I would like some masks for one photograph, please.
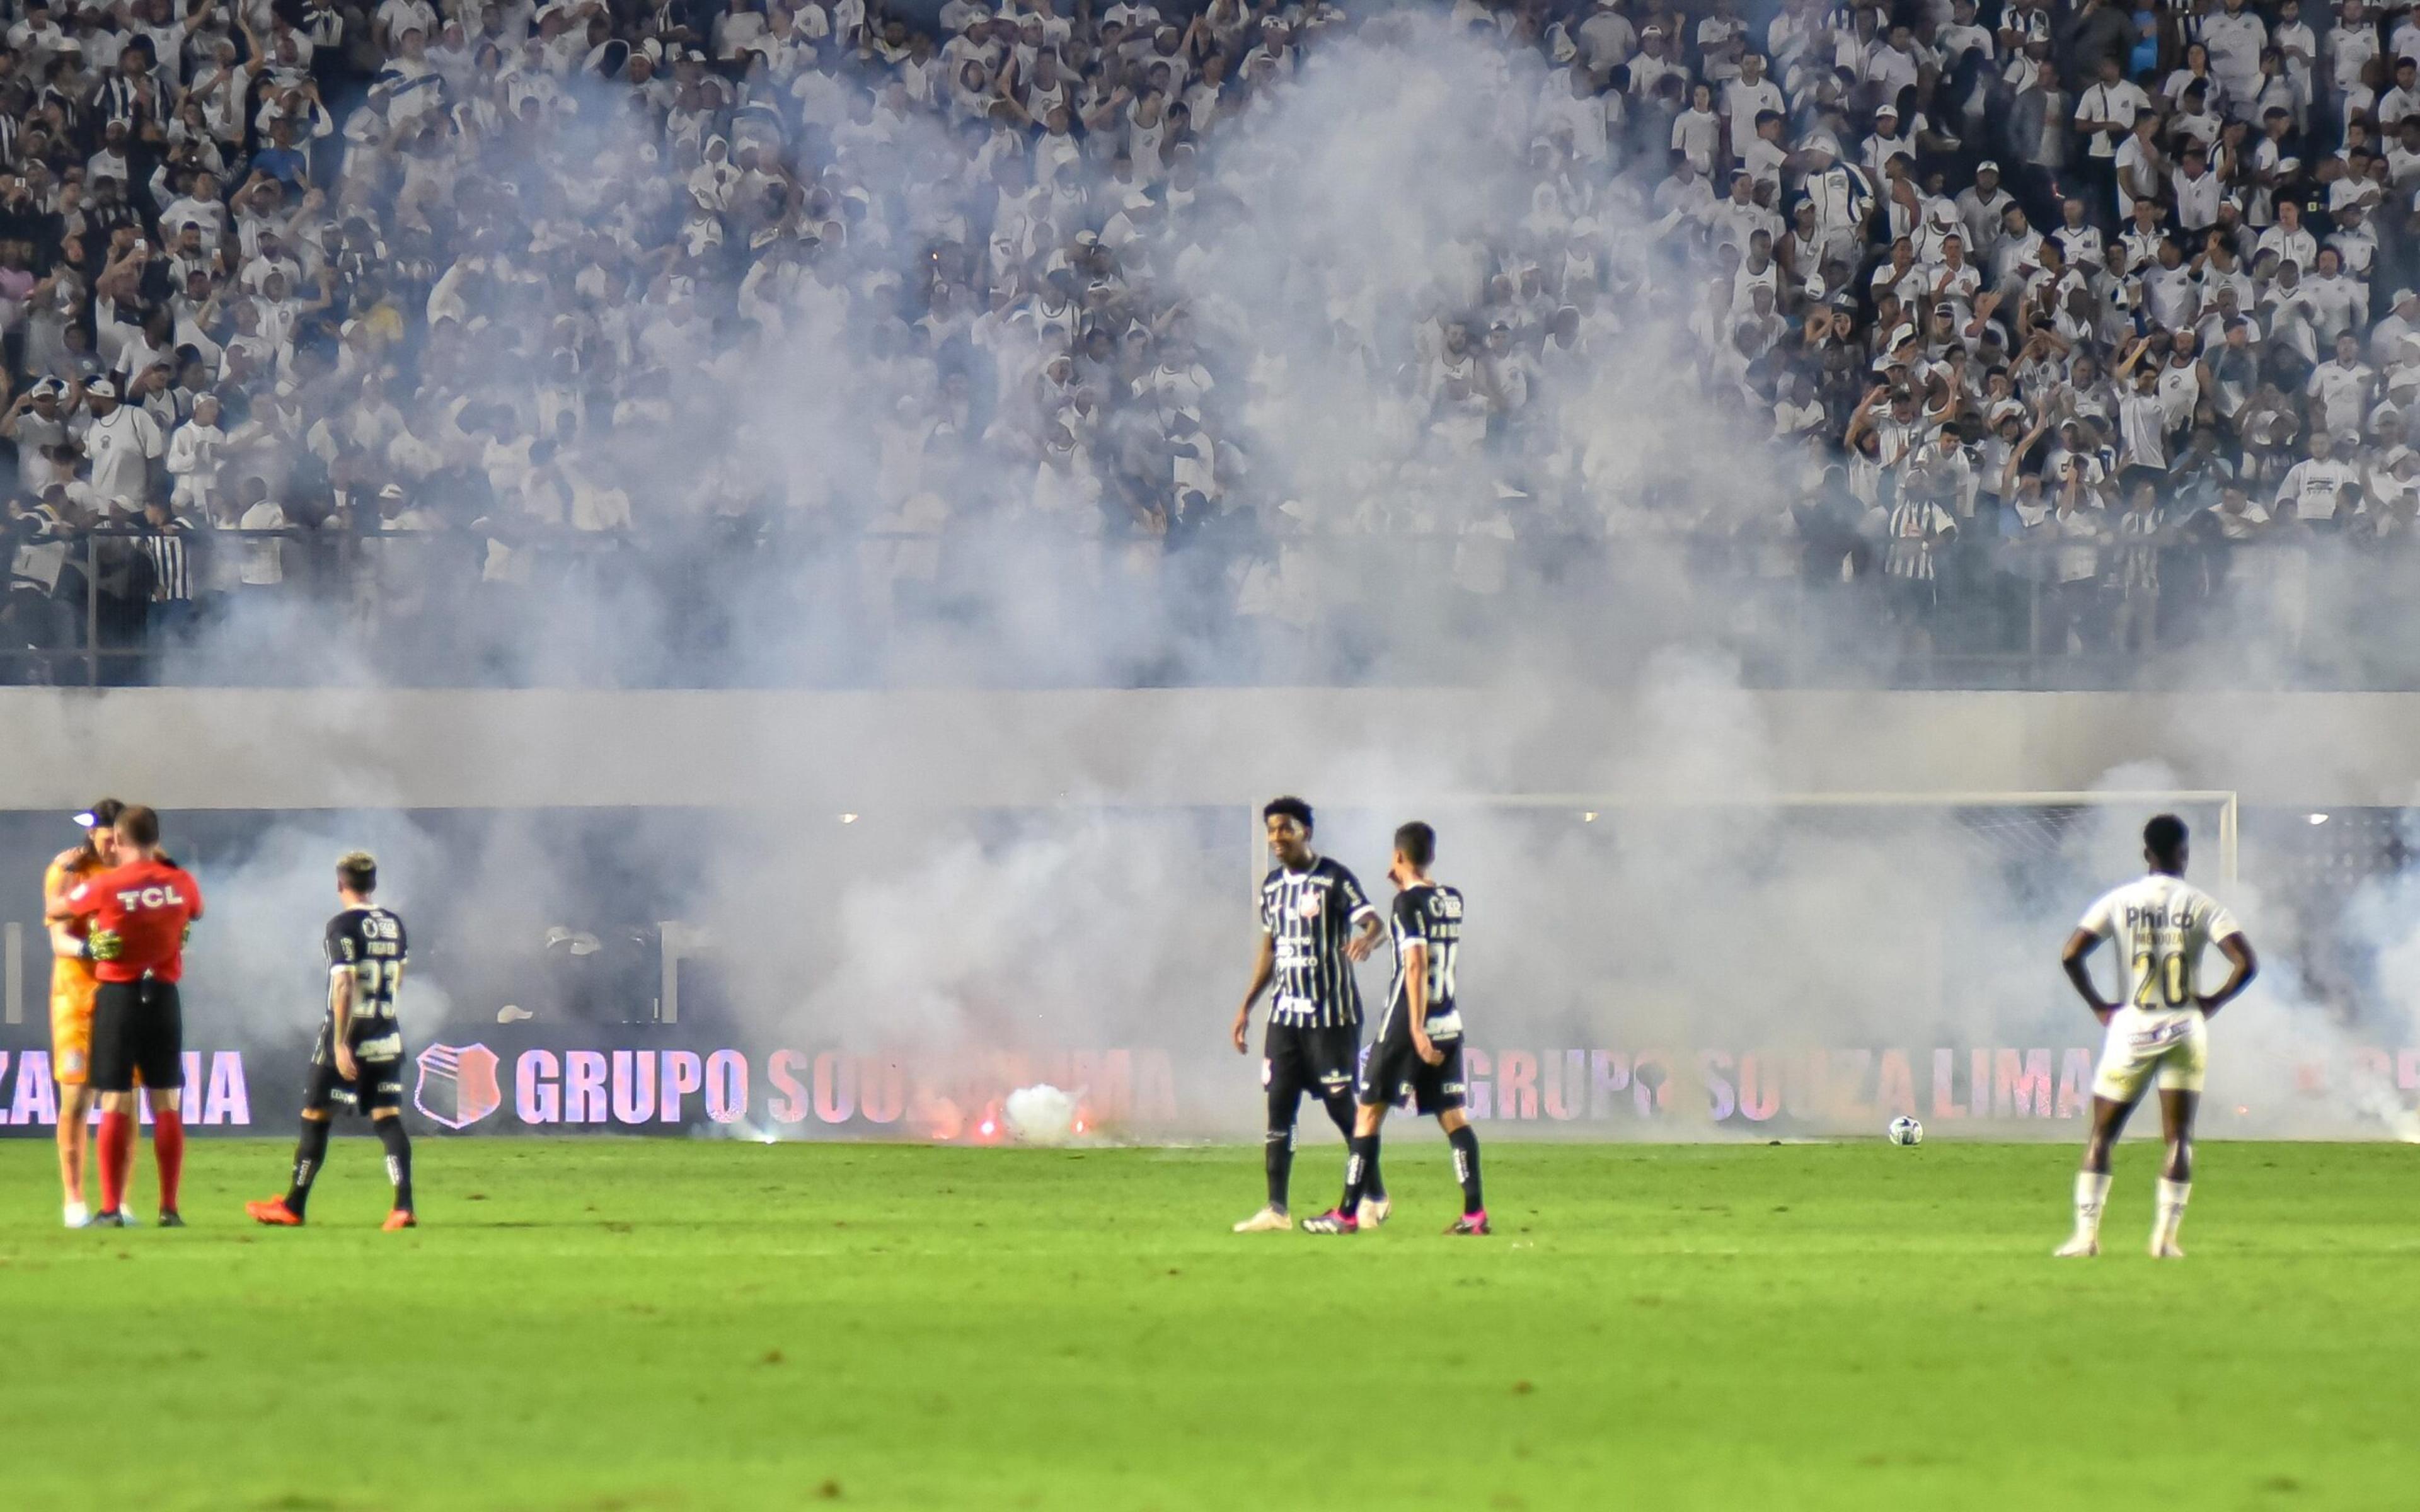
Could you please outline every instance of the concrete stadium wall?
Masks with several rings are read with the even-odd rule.
[[[481,808],[630,806],[1039,806],[1069,801],[1246,805],[1284,788],[1337,797],[1564,794],[1645,800],[1781,793],[2048,791],[2114,786],[2236,789],[2248,804],[2401,805],[2414,801],[2420,696],[2394,694],[1756,693],[1687,687],[1588,696],[1395,690],[1252,690],[828,693],[541,691],[0,690],[0,802],[10,808],[70,807],[110,791],[168,809]]]

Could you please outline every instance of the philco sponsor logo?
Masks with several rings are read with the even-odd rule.
[[[417,1056],[418,1076],[413,1101],[418,1111],[438,1124],[456,1130],[465,1129],[496,1112],[504,1101],[498,1077],[498,1057],[484,1044],[463,1046],[430,1044]]]

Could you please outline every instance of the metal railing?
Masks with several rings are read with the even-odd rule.
[[[1642,571],[1637,542],[1575,534],[1481,544],[1503,559],[1493,569],[1468,560],[1473,536],[1435,533],[1301,536],[1254,546],[1260,558],[1280,553],[1328,594],[1294,615],[1262,619],[1298,643],[1357,633],[1383,650],[1393,631],[1389,608],[1455,605],[1478,651],[1505,627],[1595,636],[1611,650],[1605,675],[1623,676],[1622,659],[1682,640],[1734,652],[1748,680],[1763,685],[2089,688],[2140,683],[2420,688],[2420,637],[2402,633],[2420,560],[2331,537],[2257,545],[1974,541],[1938,550],[1929,581],[1889,575],[1881,545],[1844,537],[1816,550],[1727,533],[1661,536]],[[145,589],[144,531],[115,526],[19,548],[0,626],[0,680],[88,686],[318,680],[259,653],[237,664],[197,654],[235,617],[272,606],[294,612],[291,652],[353,634],[408,668],[421,650],[414,638],[450,637],[458,665],[494,652],[462,600],[481,592],[522,599],[520,631],[578,594],[611,613],[637,594],[681,637],[659,568],[685,544],[622,532],[532,532],[511,545],[519,578],[484,581],[489,536],[458,529],[207,529],[185,534],[193,599],[166,600]],[[979,535],[857,532],[814,548],[826,568],[859,571],[858,549],[878,544],[917,548],[911,602],[880,625],[850,621],[846,634],[871,641],[911,635],[968,581],[1085,615],[1108,558],[1135,543],[1068,540],[1069,572],[1001,582]],[[707,645],[668,671],[594,667],[589,682],[628,675],[642,686],[724,686]],[[763,566],[760,542],[739,538],[727,553],[686,565],[692,578]],[[1276,681],[1358,681],[1354,671],[1314,662],[1268,674]],[[808,686],[879,686],[879,657],[857,671],[798,677]],[[246,582],[241,559],[277,542],[276,583]],[[1244,622],[1232,598],[1210,607],[1205,643]],[[632,581],[618,588],[573,579],[613,562],[628,565]],[[506,672],[473,679],[513,686],[547,679]],[[1218,581],[1218,557],[1192,567],[1196,579]],[[753,684],[782,686],[793,678],[759,669]],[[430,675],[449,676],[433,650]]]

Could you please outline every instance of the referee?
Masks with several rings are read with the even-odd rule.
[[[1273,982],[1276,988],[1264,1038],[1262,1077],[1266,1097],[1264,1149],[1267,1199],[1264,1209],[1233,1226],[1236,1233],[1289,1229],[1288,1191],[1299,1101],[1305,1092],[1319,1097],[1349,1143],[1354,1134],[1354,1093],[1362,1011],[1352,964],[1366,958],[1384,931],[1380,917],[1351,871],[1312,850],[1313,812],[1300,798],[1281,795],[1264,809],[1267,842],[1278,862],[1262,884],[1259,909],[1263,933],[1250,984],[1232,1026],[1232,1041],[1239,1054],[1248,1054],[1251,1011]],[[1367,1169],[1362,1222],[1383,1223],[1389,1204],[1374,1163]]]

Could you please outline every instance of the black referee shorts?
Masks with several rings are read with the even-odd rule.
[[[101,982],[96,990],[88,1084],[95,1092],[132,1092],[138,1073],[146,1090],[176,1089],[183,1085],[181,1011],[177,983],[146,980],[129,982]]]
[[[1271,1022],[1264,1034],[1264,1085],[1273,1096],[1288,1101],[1305,1092],[1324,1100],[1353,1087],[1359,1057],[1358,1026],[1320,1027]]]

